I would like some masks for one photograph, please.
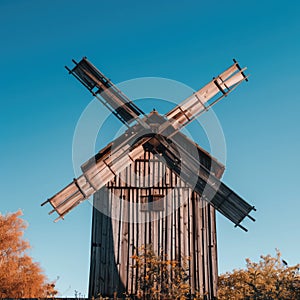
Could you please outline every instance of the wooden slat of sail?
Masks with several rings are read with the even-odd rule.
[[[76,179],[65,188],[41,205],[43,205],[48,202],[52,205],[53,209],[49,214],[50,214],[56,211],[59,216],[62,217],[72,209],[79,204],[89,196],[96,191],[83,179],[83,176],[80,176],[76,181]],[[82,185],[84,189],[79,188],[77,181],[82,183],[84,182],[86,183]]]
[[[246,68],[242,70],[236,61],[235,63],[226,70],[203,87],[185,100],[169,112],[165,116],[171,123],[173,127],[177,130],[189,123],[202,113],[209,109],[213,105],[225,96],[227,96],[232,90],[236,88],[238,84],[247,79],[243,72]],[[163,125],[162,128],[163,130],[166,125]]]
[[[142,144],[133,149],[131,152],[127,151],[123,151],[122,156],[118,157],[112,154],[111,156],[105,157],[106,161],[101,160],[95,161],[94,165],[90,164],[88,169],[78,179],[74,179],[74,181],[46,202],[41,205],[43,205],[48,202],[52,205],[53,209],[50,213],[56,211],[59,216],[55,221],[58,220],[83,201],[88,198],[98,190],[102,188],[105,184],[111,180],[119,173],[132,163],[144,150]]]
[[[73,62],[77,65],[72,69],[67,68],[70,74],[74,75],[84,86],[106,106],[121,120],[124,124],[129,125],[130,122],[137,119],[141,114],[144,114],[142,110],[141,110],[125,95],[103,74],[90,62],[85,58],[84,58],[78,63],[73,60]]]
[[[212,204],[215,208],[217,210],[236,225],[240,227],[244,230],[247,230],[242,226],[240,224],[247,215],[251,220],[255,220],[248,214],[255,208],[249,204],[236,193],[222,182],[199,163],[187,152],[185,152],[185,160],[180,162],[180,166],[174,158],[178,158],[178,148],[185,151],[178,142],[176,145],[168,143],[167,141],[160,137],[160,141],[165,147],[165,151],[163,151],[162,156],[165,160],[170,168],[174,169],[174,172],[189,184],[192,177],[195,178],[195,173],[198,178],[193,184],[194,190],[205,200]]]

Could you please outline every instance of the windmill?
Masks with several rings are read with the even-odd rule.
[[[165,115],[161,115],[156,111],[146,114],[93,65],[85,57],[79,62],[73,61],[75,67],[66,69],[74,76],[114,115],[127,127],[126,131],[81,166],[82,174],[54,196],[42,204],[50,203],[54,209],[49,214],[55,212],[59,215],[55,222],[62,218],[80,203],[94,195],[89,290],[89,297],[100,295],[109,296],[136,293],[139,275],[139,270],[130,268],[133,254],[139,246],[150,244],[156,252],[162,251],[172,260],[182,261],[184,257],[190,257],[188,269],[191,293],[199,292],[208,299],[216,298],[217,280],[217,253],[215,209],[243,230],[248,231],[241,223],[246,217],[255,222],[250,213],[254,208],[220,180],[225,167],[198,145],[180,132],[180,130],[225,97],[247,78],[244,72],[236,61],[226,70]],[[110,218],[111,215],[119,215],[121,218]]]

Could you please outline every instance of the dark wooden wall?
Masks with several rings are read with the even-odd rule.
[[[120,297],[125,293],[133,295],[136,291],[137,281],[139,277],[138,270],[130,267],[134,262],[131,256],[135,254],[136,248],[143,245],[152,244],[154,250],[158,253],[162,250],[168,255],[168,259],[180,261],[184,257],[190,257],[189,264],[189,281],[193,292],[198,291],[209,299],[213,299],[216,295],[217,281],[217,255],[215,210],[190,189],[186,184],[161,162],[156,159],[154,155],[146,151],[135,163],[124,171],[111,182],[95,194],[94,202],[91,248],[91,257],[89,291],[89,297],[101,295],[112,297],[116,291]],[[148,204],[147,199],[161,199]]]

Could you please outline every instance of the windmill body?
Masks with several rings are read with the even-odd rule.
[[[223,183],[220,180],[225,167],[198,145],[178,131],[228,94],[247,78],[242,70],[236,62],[224,72],[162,117],[155,110],[147,115],[132,102],[97,69],[84,57],[79,63],[75,62],[75,67],[68,70],[121,121],[129,128],[124,133],[81,166],[83,174],[58,193],[44,203],[50,203],[54,209],[49,213],[57,212],[60,219],[81,202],[94,195],[89,293],[90,297],[132,294],[136,294],[140,275],[138,269],[132,269],[132,257],[140,246],[151,244],[156,253],[164,253],[168,259],[182,262],[184,258],[190,257],[188,271],[191,294],[197,292],[209,299],[216,298],[217,282],[217,253],[215,211],[219,211],[236,225],[245,230],[241,223],[246,216],[254,220],[249,214],[254,208]]]
[[[90,275],[89,296],[100,294],[113,297],[113,292],[118,292],[119,296],[125,293],[130,294],[136,294],[138,277],[143,276],[137,268],[131,268],[134,264],[133,256],[141,246],[151,244],[156,254],[164,252],[169,260],[181,262],[188,257],[189,281],[193,293],[197,290],[211,299],[216,295],[217,263],[215,216],[215,209],[193,191],[187,183],[178,176],[166,162],[162,160],[162,149],[158,139],[154,136],[146,143],[133,163],[114,178],[94,195]],[[224,170],[223,166],[211,158],[211,156],[198,146],[199,155],[203,164],[207,166],[216,175],[220,177]],[[177,132],[176,139],[188,148],[191,143],[183,134]],[[153,111],[149,117],[150,121],[156,122],[163,118]],[[118,218],[121,214],[125,220]],[[193,151],[193,144],[190,150]]]

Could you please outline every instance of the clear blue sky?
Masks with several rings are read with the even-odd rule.
[[[214,109],[222,125],[227,144],[227,166],[224,181],[257,207],[256,223],[246,224],[250,231],[246,234],[218,215],[219,268],[221,273],[244,266],[246,256],[257,261],[260,254],[274,253],[277,246],[290,265],[300,262],[299,255],[300,201],[298,192],[300,158],[299,124],[300,106],[299,92],[300,42],[300,1],[150,1],[42,1],[0,0],[1,77],[0,84],[1,108],[0,112],[1,168],[1,202],[0,211],[4,213],[21,208],[29,225],[26,235],[32,246],[32,255],[40,263],[51,280],[60,275],[57,285],[62,295],[74,295],[75,289],[86,295],[87,290],[90,246],[91,206],[87,203],[81,205],[68,216],[65,221],[54,224],[47,214],[49,207],[41,208],[39,204],[55,193],[74,177],[72,162],[72,140],[75,127],[80,114],[91,99],[82,86],[67,74],[63,67],[73,58],[78,59],[85,55],[116,83],[138,77],[151,76],[164,77],[177,80],[197,89],[229,65],[233,56],[243,65],[247,65],[251,74],[250,80]]]

